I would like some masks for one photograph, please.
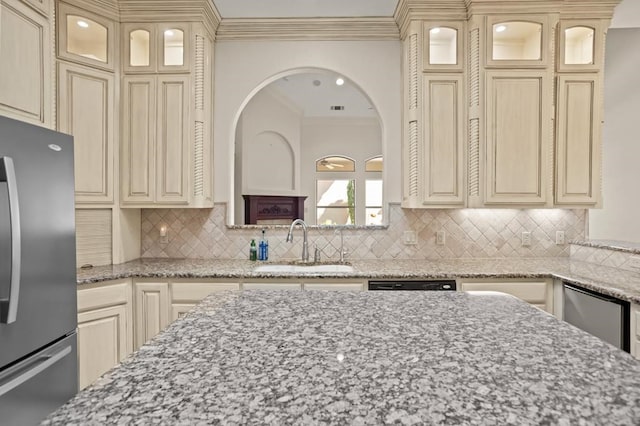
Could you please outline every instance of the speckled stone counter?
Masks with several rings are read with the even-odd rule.
[[[168,424],[173,425],[224,424],[314,425],[323,424],[456,424],[494,425],[573,424],[640,425],[640,363],[625,353],[507,294],[476,295],[452,292],[343,292],[318,291],[294,292],[251,290],[242,292],[226,292],[213,295],[142,348],[50,416],[44,425]]]
[[[304,276],[335,278],[384,278],[407,279],[418,278],[422,279],[449,278],[559,278],[605,294],[640,304],[640,274],[580,261],[572,261],[567,258],[529,258],[507,259],[454,259],[433,261],[429,260],[350,260],[355,272],[343,273],[308,274]],[[276,273],[259,273],[254,271],[255,266],[263,263],[244,260],[185,259],[142,259],[122,264],[99,267],[78,271],[78,281],[80,285],[95,282],[130,277],[175,279],[176,278],[271,278],[294,277],[300,274]]]

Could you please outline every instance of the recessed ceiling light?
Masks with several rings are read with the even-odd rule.
[[[430,31],[431,34],[438,34],[440,32],[440,28],[436,27],[437,28],[432,28]]]
[[[501,33],[499,32],[503,32],[508,28],[504,25],[498,25],[495,29],[496,32]]]
[[[341,86],[344,84],[344,79],[342,78],[337,78],[336,81],[336,85]]]
[[[167,36],[170,37],[174,35],[174,32],[171,30],[167,30],[163,33]]]
[[[89,26],[89,25],[86,21],[80,20],[78,20],[77,23],[78,26],[82,28],[88,28]]]
[[[317,87],[321,85],[321,84],[320,80],[316,80],[318,79],[312,81],[313,85]]]

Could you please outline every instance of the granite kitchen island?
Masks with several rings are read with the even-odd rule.
[[[313,291],[300,292],[251,290],[242,292],[230,291],[211,295],[185,317],[176,322],[44,421],[46,425],[129,424],[306,424],[581,424],[640,425],[640,363],[629,355],[513,297],[494,293],[426,292],[347,292]]]

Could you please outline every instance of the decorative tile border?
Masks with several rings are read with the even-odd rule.
[[[542,209],[525,210],[511,209],[441,209],[437,210],[403,209],[396,203],[389,206],[389,227],[343,229],[344,247],[352,259],[419,259],[474,258],[569,257],[569,245],[555,245],[555,232],[563,229],[567,240],[585,239],[586,210]],[[243,259],[248,257],[250,240],[260,238],[260,229],[254,227],[248,228],[228,227],[225,222],[226,205],[220,204],[211,209],[142,209],[142,258],[200,258]],[[270,260],[299,258],[302,250],[302,233],[298,228],[294,233],[294,243],[285,242],[287,227],[267,227],[270,252]],[[323,259],[338,259],[340,247],[340,231],[330,228],[314,227],[309,229],[310,254],[317,245],[321,250]],[[413,245],[403,244],[405,231],[415,231],[417,243]],[[521,234],[524,230],[532,233],[531,247],[521,247]],[[167,226],[169,242],[160,243],[159,230],[162,225]],[[445,245],[436,245],[435,232],[444,230],[446,235]]]

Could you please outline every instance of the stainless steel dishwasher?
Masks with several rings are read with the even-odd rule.
[[[564,320],[573,325],[625,351],[630,353],[630,306],[629,302],[601,294],[566,283],[562,286],[564,299],[563,310]]]

